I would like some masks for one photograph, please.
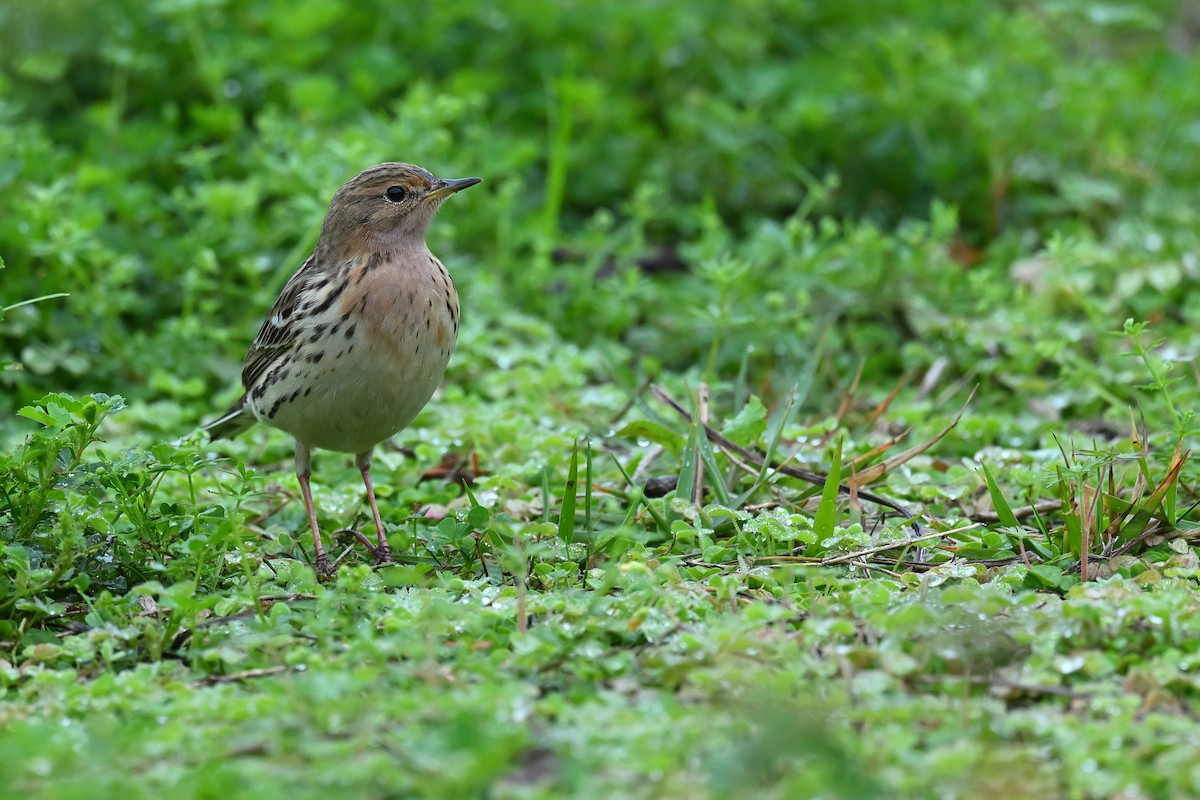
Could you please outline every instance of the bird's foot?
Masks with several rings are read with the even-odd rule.
[[[365,547],[370,551],[374,552],[375,547],[367,537],[359,531],[352,529],[342,529],[333,534],[334,537],[340,539],[351,537],[355,538]]]
[[[381,566],[394,563],[392,559],[390,548],[387,542],[385,541],[375,547],[371,548],[373,552],[376,566]]]
[[[373,555],[375,565],[377,566],[394,563],[392,559],[390,548],[386,542],[377,546],[365,535],[359,531],[352,529],[345,529],[335,532],[334,536],[338,538],[352,537],[356,539]]]
[[[321,552],[317,554],[315,561],[315,567],[318,579],[321,580],[334,577],[336,569],[331,563],[326,552]]]

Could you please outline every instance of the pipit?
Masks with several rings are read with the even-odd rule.
[[[312,495],[310,455],[314,448],[353,453],[363,481],[377,532],[376,564],[390,562],[391,556],[370,475],[374,447],[406,428],[430,399],[441,380],[456,341],[459,324],[459,303],[455,285],[443,264],[429,250],[425,240],[426,228],[443,202],[454,193],[481,182],[479,178],[439,179],[420,167],[402,163],[383,163],[361,172],[334,193],[315,250],[285,286],[246,355],[242,375],[244,394],[223,416],[205,426],[213,439],[235,436],[259,421],[293,435],[295,442],[295,467],[313,537],[316,570],[324,576],[332,572],[321,538]]]

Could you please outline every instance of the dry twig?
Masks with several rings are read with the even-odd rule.
[[[703,428],[708,439],[725,451],[735,453],[748,463],[761,466],[766,461],[763,457],[736,444],[705,423]],[[791,467],[772,459],[767,465],[778,473],[802,480],[817,486],[823,486],[826,480],[826,476]],[[869,502],[886,507],[911,520],[914,530],[920,535],[920,527],[916,517],[900,504],[869,492],[858,490],[856,496]],[[661,387],[653,386],[652,390],[656,397],[668,405],[690,423],[692,419],[690,413],[666,393]],[[844,484],[839,484],[839,494],[852,495],[852,489]]]

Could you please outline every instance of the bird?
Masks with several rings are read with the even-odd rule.
[[[392,561],[370,474],[374,448],[406,428],[429,401],[441,381],[458,337],[460,310],[456,286],[445,266],[428,248],[425,237],[428,226],[446,198],[481,182],[482,178],[439,179],[421,166],[391,161],[371,167],[352,177],[333,195],[314,250],[285,285],[246,353],[241,377],[244,393],[223,415],[203,426],[212,440],[232,437],[261,422],[290,434],[295,439],[295,468],[313,539],[315,568],[320,577],[334,574],[322,542],[311,487],[311,452],[320,449],[354,454],[376,528],[377,545],[372,548],[377,566]]]

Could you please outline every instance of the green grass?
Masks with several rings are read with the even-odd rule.
[[[0,2],[0,389],[7,408],[0,430],[0,796],[572,798],[1177,797],[1200,794],[1194,754],[1197,663],[1197,380],[1200,72],[1195,12],[1176,2],[933,3],[683,2],[574,6],[516,3],[45,2]],[[379,450],[373,472],[396,566],[372,570],[361,547],[346,553],[335,582],[316,581],[288,436],[264,429],[218,447],[192,432],[235,399],[241,357],[280,286],[313,245],[328,196],[358,169],[391,158],[486,180],[445,207],[429,236],[462,291],[463,329],[443,389],[410,429]],[[348,457],[320,453],[313,476],[323,530],[369,525],[360,482]],[[920,515],[889,514],[878,498]]]

